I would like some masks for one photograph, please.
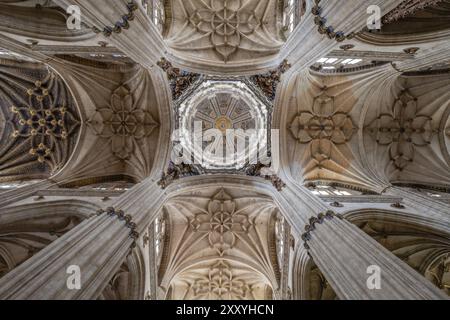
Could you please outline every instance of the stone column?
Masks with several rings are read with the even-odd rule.
[[[102,291],[111,277],[118,269],[143,231],[153,220],[166,199],[166,193],[156,183],[153,179],[149,178],[126,193],[115,202],[113,207],[97,213],[57,240],[15,269],[0,279],[0,299],[95,299]],[[76,266],[80,268],[81,284],[81,290],[70,290],[67,285],[67,281],[70,275],[67,271],[70,266]]]
[[[39,191],[48,189],[57,184],[49,180],[44,180],[28,185],[15,189],[6,191],[0,194],[0,208],[5,207],[14,203],[25,199],[36,194]]]
[[[314,261],[335,290],[340,299],[446,299],[445,295],[430,282],[357,227],[336,214],[323,202],[304,187],[288,182],[288,186],[275,196],[281,210],[296,232],[298,237],[302,239],[303,244]],[[367,282],[371,274],[367,270],[372,266],[380,269],[381,289],[369,289]]]
[[[104,0],[55,0],[54,2],[65,9],[71,5],[77,5],[81,10],[81,15],[82,21],[96,28],[97,32],[101,32],[105,35],[106,41],[110,42],[134,61],[140,64],[144,67],[151,68],[164,56],[167,49],[162,37],[160,33],[150,20],[145,11],[142,5],[142,1]]]
[[[438,299],[447,299],[446,295],[425,278],[366,234],[356,226],[330,211],[313,219],[305,229],[306,231],[302,236],[304,244],[313,260],[325,276],[341,299],[387,299],[391,300]],[[379,289],[368,285],[377,283],[370,279],[379,269],[380,283]]]
[[[345,40],[352,38],[354,32],[358,32],[366,26],[369,15],[367,12],[369,6],[376,5],[380,7],[382,14],[390,11],[400,4],[404,0],[365,0],[351,1],[329,0],[311,1],[313,8],[307,8],[307,12],[300,23],[295,29],[288,39],[280,53],[281,59],[287,59],[292,65],[290,72],[298,71],[311,65],[319,58],[326,56],[329,52],[343,44],[345,44]]]

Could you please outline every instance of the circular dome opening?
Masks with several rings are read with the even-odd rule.
[[[267,149],[268,133],[268,112],[267,107],[244,81],[234,80],[206,80],[189,96],[180,104],[179,112],[180,116],[179,131],[179,139],[181,147],[191,156],[195,164],[199,164],[206,169],[241,169],[247,164],[258,158],[258,154]]]

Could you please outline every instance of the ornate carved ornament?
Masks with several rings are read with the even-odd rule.
[[[276,13],[277,0],[260,0],[256,1],[228,0],[185,1],[181,0],[173,1],[178,3],[172,6],[175,15],[180,18],[178,23],[172,24],[172,29],[169,36],[169,45],[176,50],[199,52],[210,58],[210,50],[224,63],[234,60],[241,51],[245,57],[248,51],[259,56],[274,55],[280,48],[282,43],[278,38]]]
[[[111,217],[117,217],[120,221],[124,221],[126,226],[126,227],[130,229],[129,238],[133,239],[133,243],[132,247],[134,248],[136,246],[136,242],[139,238],[140,236],[139,232],[136,231],[137,227],[136,222],[135,224],[132,220],[132,216],[130,215],[126,215],[123,210],[117,210],[113,207],[108,207],[106,210],[100,209],[97,212],[97,216],[102,216],[100,215],[106,214]]]
[[[278,85],[281,81],[281,77],[285,72],[291,68],[291,66],[286,59],[284,60],[277,69],[271,71],[265,74],[257,75],[250,77],[250,80],[258,86],[270,101],[274,101]]]
[[[383,17],[382,22],[385,24],[391,23],[402,19],[408,17],[412,15],[418,11],[434,5],[438,4],[444,0],[405,0],[397,7],[392,11]]]
[[[218,260],[216,263],[210,266],[207,277],[203,277],[199,279],[196,279],[192,285],[192,289],[194,298],[199,299],[230,300],[244,300],[251,294],[252,288],[245,280],[236,276],[231,266],[224,260]]]
[[[420,114],[418,107],[418,99],[411,94],[408,90],[403,90],[395,101],[390,113],[386,114],[381,114],[371,123],[365,128],[376,141],[380,145],[388,146],[389,150],[390,160],[398,171],[403,171],[408,165],[414,161],[415,149],[430,145],[432,139],[437,132],[432,125],[432,118],[426,115]]]
[[[180,163],[182,164],[176,164],[170,161],[167,171],[163,173],[161,178],[158,182],[158,184],[162,189],[166,189],[170,184],[179,179],[184,177],[201,175],[202,173],[196,166],[188,164]]]
[[[114,91],[109,107],[98,109],[94,116],[87,122],[91,127],[99,136],[110,140],[112,151],[119,159],[124,160],[129,159],[133,153],[138,142],[144,138],[150,136],[154,129],[158,127],[158,123],[153,118],[150,112],[136,105],[128,88],[122,85]]]
[[[46,68],[40,65],[23,63],[24,67],[20,67],[14,62],[6,62],[0,69],[0,78],[3,79],[2,92],[0,92],[0,170],[5,179],[15,178],[20,179],[46,178],[61,169],[69,159],[77,141],[80,126],[80,122],[74,102],[67,88],[60,78]]]
[[[138,8],[138,5],[133,1],[130,2],[126,4],[128,12],[122,16],[120,20],[117,21],[114,25],[115,26],[106,26],[101,30],[94,26],[92,29],[95,33],[102,33],[105,37],[109,37],[114,33],[118,34],[122,32],[122,30],[127,30],[130,26],[129,22],[135,19],[135,12]]]
[[[338,42],[341,42],[345,40],[354,38],[355,33],[351,33],[347,35],[342,31],[335,31],[334,26],[326,26],[327,19],[321,15],[323,11],[322,7],[320,5],[321,0],[315,0],[315,5],[312,9],[312,13],[315,17],[314,21],[317,26],[318,24],[318,30],[320,34],[326,34],[330,39],[334,39]]]
[[[258,164],[250,165],[247,167],[246,171],[246,175],[256,177],[261,177],[272,182],[273,186],[279,191],[281,192],[286,186],[286,185],[282,180],[281,178],[274,174],[268,175],[263,173],[263,169],[268,169],[270,166],[265,165],[259,162]]]
[[[305,249],[309,250],[310,248],[309,244],[308,243],[312,238],[311,232],[315,230],[315,226],[317,223],[320,224],[324,223],[326,220],[330,220],[336,217],[343,220],[343,216],[334,212],[330,210],[324,213],[319,213],[317,217],[311,217],[309,220],[309,224],[305,226],[305,231],[300,238],[304,241],[304,245]]]
[[[23,106],[11,106],[11,112],[13,115],[11,122],[14,129],[12,134],[12,138],[24,138],[30,141],[31,147],[28,154],[35,156],[38,162],[43,163],[52,158],[52,154],[58,141],[66,140],[75,130],[78,126],[79,122],[69,110],[63,105],[57,105],[57,101],[51,96],[47,86],[49,81],[53,81],[54,76],[49,74],[45,80],[46,85],[40,81],[36,81],[33,88],[27,89],[28,103]]]
[[[172,91],[172,97],[174,101],[181,97],[186,90],[198,80],[201,76],[198,74],[185,71],[181,70],[178,68],[173,67],[172,63],[165,59],[166,58],[162,58],[157,64],[163,71],[167,73],[168,78],[170,82],[170,86]]]
[[[256,284],[255,291],[249,292],[245,299],[252,299],[262,296],[264,287],[278,288],[278,282],[275,270],[277,266],[272,261],[277,257],[270,254],[268,236],[275,233],[274,227],[271,223],[275,207],[269,198],[262,198],[258,195],[250,192],[236,190],[240,196],[235,195],[232,190],[220,189],[205,192],[203,196],[197,192],[190,193],[171,200],[166,207],[172,225],[170,237],[172,241],[167,251],[170,259],[160,273],[163,287],[171,287],[173,292],[172,297],[188,299],[197,299],[208,298],[210,285],[210,274],[212,265],[216,265],[218,261],[224,261],[229,267],[234,279],[240,279],[251,288]],[[194,283],[196,288],[193,292]],[[216,266],[213,271],[215,275]]]
[[[308,182],[305,186],[311,189],[315,189],[319,186],[326,186],[334,188],[341,188],[345,189],[352,190],[359,192],[364,196],[371,195],[380,195],[380,194],[376,192],[361,186],[346,183],[331,181],[317,180],[319,181],[314,181]]]
[[[233,249],[240,234],[247,234],[251,228],[254,228],[254,221],[249,219],[248,215],[243,214],[236,210],[236,203],[223,189],[208,203],[208,214],[201,213],[197,214],[190,222],[190,226],[195,233],[202,233],[207,234],[210,247],[215,249],[221,258],[228,249]]]
[[[293,137],[301,144],[305,144],[309,145],[312,158],[315,163],[315,167],[321,169],[326,161],[330,160],[333,147],[339,145],[343,145],[350,141],[357,129],[350,115],[335,109],[334,97],[328,96],[325,91],[314,99],[314,103],[311,111],[302,111],[295,116],[289,128]]]

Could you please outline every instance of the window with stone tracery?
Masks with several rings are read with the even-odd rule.
[[[275,225],[275,229],[276,245],[278,262],[279,266],[283,265],[284,256],[285,240],[285,232],[286,234],[285,225],[285,219],[280,214],[277,218]]]
[[[142,4],[151,20],[161,33],[162,33],[164,24],[165,22],[165,17],[164,0],[142,0]]]
[[[155,252],[156,258],[158,262],[158,266],[161,259],[163,250],[164,242],[166,231],[166,221],[163,216],[161,216],[156,219],[154,223],[155,245]]]
[[[343,188],[338,188],[331,186],[324,185],[320,185],[320,186],[311,187],[310,190],[312,193],[318,196],[350,196],[354,194],[355,193],[350,192],[350,190],[346,190]]]
[[[306,9],[306,2],[302,0],[284,0],[283,23],[283,29],[286,37],[290,35],[300,20],[301,16],[305,13]]]
[[[134,185],[133,183],[126,181],[113,181],[111,182],[105,182],[97,183],[81,187],[80,189],[86,189],[84,190],[90,189],[98,191],[122,191],[122,192],[130,190]]]

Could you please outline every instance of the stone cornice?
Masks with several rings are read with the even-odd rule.
[[[321,199],[326,202],[352,203],[394,203],[403,201],[401,197],[389,196],[367,195],[357,195],[353,196],[320,196]]]
[[[36,195],[41,196],[60,196],[69,197],[67,196],[76,197],[117,197],[123,194],[126,191],[112,191],[98,190],[90,189],[92,190],[69,189],[49,189],[47,190],[42,190],[37,192]]]
[[[346,50],[333,50],[328,56],[332,57],[353,58],[362,58],[371,59],[379,61],[391,61],[396,60],[394,61],[405,60],[410,60],[414,59],[414,56],[403,52],[392,52],[372,51]]]

